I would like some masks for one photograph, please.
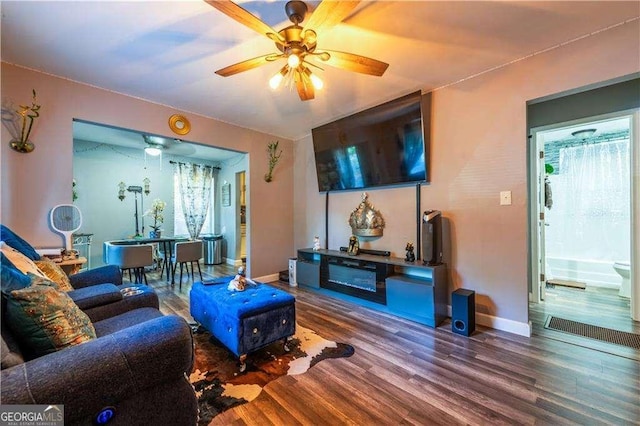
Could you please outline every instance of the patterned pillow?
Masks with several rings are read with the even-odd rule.
[[[88,316],[82,312],[68,295],[50,286],[38,285],[33,285],[26,288],[12,291],[7,301],[6,320],[23,350],[23,354],[29,359],[35,358],[71,346],[80,344],[96,338],[95,330]]]
[[[0,252],[19,270],[23,273],[26,274],[30,272],[36,275],[45,276],[38,268],[34,262],[34,261],[17,250],[13,248],[3,241],[0,241]]]
[[[67,275],[60,266],[51,260],[44,257],[40,257],[42,259],[34,261],[36,265],[45,276],[50,280],[57,284],[57,289],[63,291],[68,292],[74,290]]]

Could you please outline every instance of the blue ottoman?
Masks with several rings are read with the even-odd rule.
[[[213,283],[207,283],[197,282],[193,284],[190,293],[190,312],[194,319],[209,331],[232,352],[240,359],[242,369],[246,355],[280,339],[285,339],[295,334],[295,297],[286,292],[262,283],[248,286],[241,292],[235,292],[227,290],[227,285],[233,276],[216,279]]]

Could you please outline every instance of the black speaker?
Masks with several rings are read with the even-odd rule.
[[[452,332],[465,336],[470,336],[475,330],[475,291],[464,289],[457,289],[452,294]]]
[[[422,248],[423,262],[428,265],[437,265],[442,263],[442,216],[440,211],[436,210],[428,210],[423,213],[422,234]]]

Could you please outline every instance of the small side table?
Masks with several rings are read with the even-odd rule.
[[[57,263],[63,270],[68,276],[77,273],[81,268],[83,264],[87,263],[87,258],[83,257],[77,257],[79,258],[67,260]]]

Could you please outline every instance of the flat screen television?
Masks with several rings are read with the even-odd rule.
[[[430,93],[424,96],[419,91],[313,129],[312,133],[319,192],[362,189],[366,188],[427,182],[429,177],[428,169],[429,143]]]

